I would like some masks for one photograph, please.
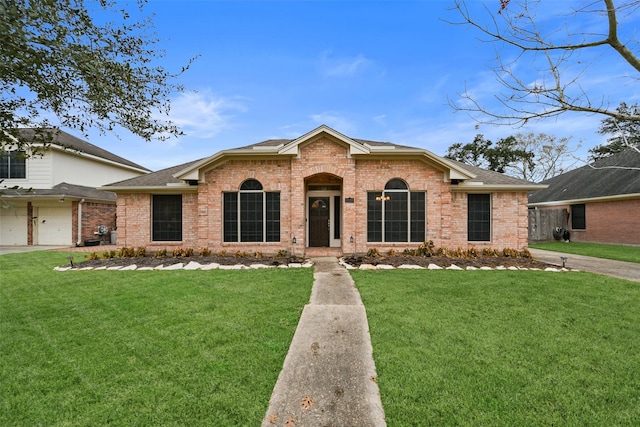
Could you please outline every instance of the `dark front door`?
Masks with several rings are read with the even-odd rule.
[[[329,203],[330,199],[329,197],[309,197],[309,247],[329,247],[330,225],[329,221],[330,217]]]

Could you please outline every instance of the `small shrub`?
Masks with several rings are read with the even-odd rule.
[[[88,260],[98,260],[100,258],[98,254],[95,252],[90,253],[92,254],[85,255],[85,258]]]
[[[194,254],[194,249],[192,248],[188,248],[183,250],[182,255],[185,257],[192,257]]]
[[[388,256],[395,256],[397,255],[397,251],[395,249],[391,248],[387,253]]]
[[[490,248],[483,248],[482,253],[483,257],[484,256],[494,257],[499,256],[500,252],[499,250]]]
[[[227,255],[227,251],[226,250],[222,250],[217,253],[217,256],[221,257],[225,257]]]
[[[367,257],[374,258],[376,258],[380,256],[378,249],[374,248],[370,248],[367,253]]]
[[[246,251],[242,251],[238,250],[235,254],[235,257],[238,258],[247,258],[249,255]]]
[[[146,251],[145,247],[138,247],[135,251],[135,256],[138,257],[145,257],[146,255]]]
[[[135,256],[135,252],[134,248],[131,247],[131,248],[124,247],[120,249],[120,251],[121,257],[126,258],[134,257]]]
[[[254,253],[254,257],[259,259],[263,258],[263,255],[261,251],[257,251]]]
[[[414,254],[417,256],[429,257],[433,256],[435,252],[434,251],[435,246],[432,240],[431,240],[423,242],[415,251],[414,249]]]
[[[204,248],[204,247],[200,249],[200,256],[211,256],[212,254],[212,250],[208,248]]]
[[[276,257],[282,258],[286,258],[288,255],[288,251],[284,249],[282,249],[277,252]]]
[[[163,258],[167,256],[167,249],[165,248],[163,249],[158,250],[155,256],[157,258]]]
[[[119,251],[112,250],[110,251],[104,251],[102,254],[102,258],[105,259],[110,259],[114,258],[119,257],[120,254]]]
[[[183,248],[179,247],[180,248],[174,248],[172,251],[172,257],[179,257],[183,256],[184,252]]]

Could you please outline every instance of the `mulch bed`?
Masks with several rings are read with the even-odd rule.
[[[304,263],[306,259],[298,257],[289,257],[285,258],[265,256],[261,257],[244,257],[211,255],[205,256],[174,257],[170,256],[160,257],[153,256],[135,257],[118,257],[90,260],[84,260],[90,255],[78,252],[73,259],[74,264],[82,263],[82,267],[105,267],[126,266],[134,264],[138,267],[156,267],[162,265],[166,266],[179,263],[187,264],[192,261],[205,265],[216,263],[222,265],[242,265],[261,264],[272,266],[287,265],[291,263]],[[344,258],[345,262],[355,267],[365,264],[377,265],[382,264],[391,265],[395,267],[405,264],[417,265],[427,267],[430,263],[445,268],[454,264],[462,268],[469,266],[480,267],[494,267],[502,266],[506,267],[535,268],[543,269],[553,265],[527,258],[484,256],[480,256],[472,258],[458,258],[433,256],[429,257],[409,256],[403,255],[399,256],[378,256],[374,257],[360,256],[348,256]]]
[[[532,258],[525,258],[497,256],[480,256],[472,258],[464,258],[433,256],[402,256],[378,256],[374,257],[360,256],[354,256],[345,257],[345,262],[356,267],[365,264],[377,265],[382,264],[391,265],[395,267],[405,264],[418,265],[426,268],[430,264],[434,264],[444,268],[454,265],[463,268],[470,266],[477,267],[490,267],[494,268],[500,266],[509,267],[530,268],[536,268],[543,269],[549,267],[556,267],[550,264],[538,261]]]

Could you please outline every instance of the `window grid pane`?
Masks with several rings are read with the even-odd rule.
[[[153,195],[153,206],[152,237],[153,241],[182,241],[182,195]]]
[[[0,154],[0,179],[26,179],[26,156],[24,151],[13,151]]]
[[[423,242],[426,240],[425,213],[425,192],[411,192],[411,242]]]
[[[372,242],[382,242],[382,192],[367,192],[367,241]]]
[[[238,242],[238,209],[237,202],[238,193],[223,193],[223,200],[224,204],[223,209],[224,242]]]
[[[268,192],[266,195],[266,242],[280,242],[280,193],[274,192]]]
[[[242,242],[263,242],[263,192],[258,193],[240,193],[240,238]]]
[[[383,192],[385,218],[384,225],[384,230],[385,242],[408,242],[408,192]]]
[[[490,208],[490,194],[468,194],[468,241],[490,241],[491,231],[490,225],[491,221]]]

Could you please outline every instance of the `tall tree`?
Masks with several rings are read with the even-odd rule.
[[[608,117],[602,120],[600,128],[597,132],[603,135],[613,135],[607,139],[607,143],[589,149],[590,156],[590,160],[595,161],[625,150],[630,147],[640,151],[640,122],[632,120],[618,120]],[[622,103],[617,107],[617,111],[626,116],[640,115],[640,107],[637,103],[628,107],[627,103]]]
[[[518,141],[512,136],[498,140],[495,144],[492,141],[485,139],[483,135],[478,134],[471,143],[464,144],[460,143],[454,143],[449,147],[445,157],[471,165],[502,173],[507,172],[509,168],[517,164],[531,161],[534,154],[518,147]]]
[[[530,133],[519,133],[514,136],[516,143],[516,147],[527,153],[532,153],[531,157],[515,163],[511,165],[508,174],[533,182],[540,182],[551,178],[569,170],[576,166],[579,162],[573,155],[580,147],[579,143],[577,147],[571,148],[570,143],[571,137],[566,137],[558,138],[555,136],[542,133],[538,134]]]
[[[599,56],[608,51],[614,53],[607,58],[629,66],[629,77],[625,82],[631,92],[638,83],[640,68],[639,46],[633,30],[621,27],[628,17],[633,17],[640,7],[640,0],[594,0],[587,2],[569,2],[526,0],[493,0],[486,9],[488,19],[481,19],[471,14],[465,0],[455,0],[455,7],[463,20],[459,24],[467,25],[479,30],[485,41],[496,44],[496,65],[491,67],[503,90],[495,95],[497,107],[490,107],[474,95],[474,91],[465,91],[462,95],[462,102],[451,102],[453,109],[470,112],[481,122],[497,124],[522,125],[531,120],[549,118],[568,112],[594,113],[606,116],[619,122],[640,122],[640,115],[634,110],[620,111],[609,104],[606,92],[598,93],[584,90],[590,66],[601,61]],[[553,14],[563,17],[556,27],[548,28],[553,21],[547,18]],[[584,18],[589,25],[570,25],[579,22],[579,18]],[[532,80],[531,70],[537,73]],[[576,33],[572,28],[580,28]],[[505,51],[503,47],[511,48]]]
[[[6,144],[16,144],[17,127],[30,127],[44,129],[52,126],[46,116],[55,115],[62,126],[78,130],[84,135],[89,128],[96,128],[104,133],[120,126],[147,140],[168,138],[180,134],[178,127],[167,118],[170,107],[170,94],[184,90],[176,81],[176,77],[187,68],[188,64],[176,73],[168,72],[159,62],[165,53],[157,48],[157,39],[150,19],[135,20],[118,0],[0,0],[0,130],[0,152]],[[41,142],[47,142],[48,133],[40,132]],[[142,10],[145,0],[138,0],[135,6]],[[18,140],[18,150],[23,142]]]

